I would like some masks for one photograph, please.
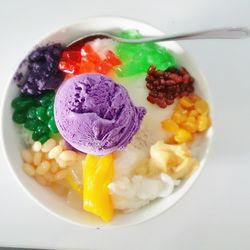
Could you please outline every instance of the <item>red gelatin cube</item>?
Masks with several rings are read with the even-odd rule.
[[[59,69],[64,72],[66,73],[73,74],[75,72],[75,68],[73,64],[68,63],[65,61],[60,61],[59,64]]]
[[[120,59],[110,50],[108,50],[106,54],[106,59],[104,60],[108,63],[109,63],[114,66],[121,65],[122,63]]]
[[[73,72],[74,74],[77,68],[77,64],[81,61],[81,56],[80,52],[74,51],[64,51],[62,54],[59,64],[59,69],[63,71],[64,72],[73,74]]]
[[[87,73],[96,72],[95,68],[95,64],[94,64],[90,62],[82,62],[79,69],[79,74],[83,73]]]
[[[67,61],[65,62],[70,61],[72,63],[76,62],[75,63],[82,61],[81,60],[81,56],[80,51],[64,51],[62,54],[62,55],[60,60],[63,61]]]
[[[113,65],[109,63],[105,62],[105,59],[104,62],[103,60],[99,66],[98,65],[96,70],[98,73],[107,74],[113,67]]]
[[[85,44],[82,48],[81,50],[82,60],[82,61],[89,62],[96,64],[99,64],[101,62],[101,58],[100,57],[93,49],[89,44]]]
[[[80,62],[81,60],[81,55],[80,51],[71,51],[67,53],[68,58],[76,62]]]

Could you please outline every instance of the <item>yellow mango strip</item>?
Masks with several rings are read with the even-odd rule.
[[[114,172],[114,162],[113,155],[111,154],[103,156],[96,156],[88,154],[85,159],[83,171],[84,184],[83,189],[83,206],[85,210],[98,216],[104,221],[107,222],[111,220],[113,216],[114,211],[112,202],[111,197],[109,193],[108,186],[111,182],[113,178]]]

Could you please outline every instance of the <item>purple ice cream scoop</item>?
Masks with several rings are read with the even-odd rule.
[[[136,107],[130,98],[126,89],[122,86],[116,83],[110,78],[105,75],[94,73],[84,74],[68,79],[61,85],[56,94],[54,108],[55,119],[59,132],[68,143],[81,152],[97,155],[104,155],[125,148],[131,141],[133,136],[138,130],[146,111],[144,107]]]

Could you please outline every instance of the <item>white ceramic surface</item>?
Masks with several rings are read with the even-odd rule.
[[[74,210],[66,205],[65,201],[56,195],[47,188],[42,187],[24,173],[21,167],[21,160],[18,153],[22,147],[13,123],[11,119],[12,112],[10,106],[10,102],[17,93],[17,88],[10,81],[6,87],[1,116],[2,128],[1,141],[3,142],[5,151],[9,164],[22,187],[29,193],[30,197],[39,203],[45,209],[55,215],[65,220],[82,226],[91,227],[115,227],[126,226],[139,223],[145,221],[158,215],[165,211],[179,200],[190,188],[199,175],[204,165],[205,160],[209,147],[212,135],[212,128],[209,129],[201,143],[200,160],[201,160],[199,169],[170,196],[164,199],[159,199],[151,203],[147,206],[132,213],[126,214],[117,214],[109,224],[103,224],[99,219],[84,212]],[[149,35],[161,35],[161,31],[149,25],[128,19],[111,17],[99,17],[86,19],[79,23],[62,28],[55,32],[49,34],[37,44],[44,44],[48,42],[59,42],[66,44],[77,38],[82,34],[86,34],[90,32],[112,29],[138,29],[142,34]],[[175,55],[179,64],[186,67],[196,80],[196,85],[199,93],[209,100],[211,106],[211,101],[208,92],[205,80],[200,71],[186,51],[185,51],[175,42],[161,43],[167,46]]]

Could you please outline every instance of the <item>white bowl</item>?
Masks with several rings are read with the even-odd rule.
[[[26,175],[21,167],[22,163],[20,152],[22,144],[19,138],[18,133],[12,120],[11,100],[17,95],[18,91],[17,87],[12,83],[12,76],[6,87],[3,100],[1,114],[1,129],[2,127],[1,139],[7,160],[12,171],[21,185],[28,194],[34,200],[50,213],[64,220],[81,226],[98,228],[103,227],[116,227],[127,226],[143,222],[163,213],[180,199],[190,188],[199,175],[203,168],[208,151],[212,136],[212,128],[209,129],[202,140],[200,148],[200,167],[190,178],[185,181],[168,197],[163,199],[159,199],[140,209],[131,213],[121,214],[116,214],[112,221],[107,224],[102,223],[99,219],[85,212],[76,211],[68,206],[63,199],[56,195],[48,188],[42,187],[32,178]],[[124,18],[114,17],[93,17],[57,30],[57,31],[50,33],[35,45],[45,44],[48,42],[59,42],[65,45],[82,35],[93,32],[114,29],[138,29],[143,35],[160,35],[164,34],[160,30],[142,22]],[[196,90],[205,98],[211,103],[208,93],[206,82],[200,71],[191,58],[188,53],[175,42],[166,42],[161,44],[168,47],[174,53],[178,63],[186,68],[196,80]]]

